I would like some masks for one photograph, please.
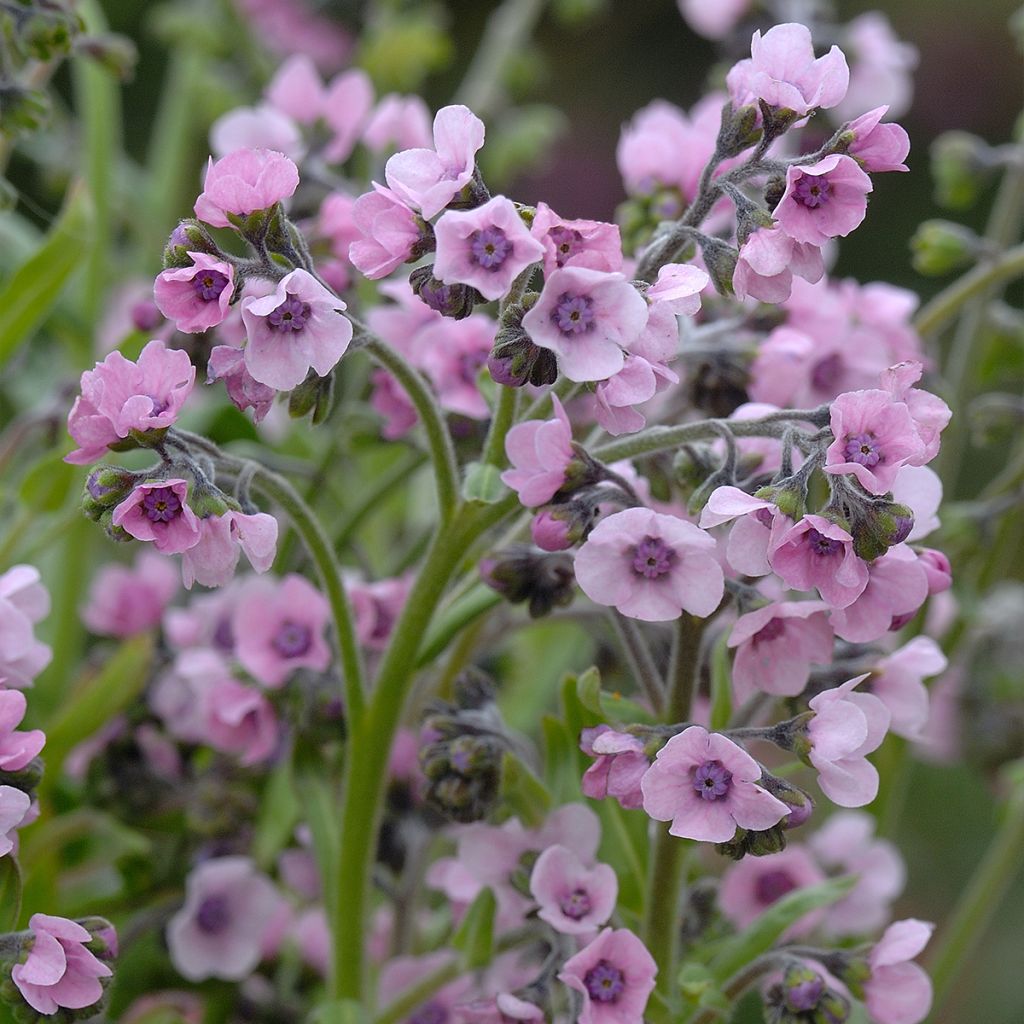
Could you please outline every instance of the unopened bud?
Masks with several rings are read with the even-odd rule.
[[[859,558],[869,562],[881,557],[889,548],[906,540],[914,526],[913,512],[907,505],[876,499],[857,504],[846,503],[855,552]]]
[[[100,465],[88,475],[84,488],[82,502],[82,511],[89,518],[98,522],[104,513],[112,509],[122,502],[131,493],[137,482],[144,478],[144,474],[136,473],[118,466]]]
[[[734,292],[732,282],[738,258],[738,250],[728,243],[714,237],[703,237],[701,241],[701,250],[705,266],[716,290],[719,294],[730,295]]]
[[[322,378],[311,370],[306,379],[291,391],[289,398],[288,411],[290,418],[298,419],[312,413],[312,422],[316,425],[325,421],[329,414],[332,405],[334,377],[333,372]]]
[[[224,255],[205,227],[193,218],[181,221],[168,238],[163,255],[163,264],[165,268],[179,268],[194,266],[189,252],[199,252],[223,257]]]
[[[483,582],[502,595],[512,604],[528,602],[530,616],[536,618],[547,614],[555,607],[567,606],[573,601],[575,581],[572,558],[564,554],[547,554],[526,546],[514,546],[495,553],[481,561],[479,568]]]
[[[545,506],[538,511],[531,524],[531,535],[535,544],[543,550],[549,552],[563,551],[586,539],[596,520],[598,508],[597,503],[593,498],[586,496],[562,503]]]
[[[936,200],[942,206],[953,209],[964,209],[973,205],[997,163],[993,149],[981,138],[962,131],[950,131],[941,135],[932,143],[930,151],[932,160],[931,168],[936,188]]]
[[[911,240],[914,268],[923,275],[930,276],[944,275],[971,265],[981,253],[982,244],[977,234],[965,226],[944,220],[929,220],[920,225]]]
[[[447,285],[433,276],[432,264],[414,269],[410,274],[409,281],[414,293],[430,308],[444,316],[454,319],[463,319],[471,315],[474,305],[485,301],[482,296],[476,289],[464,284]]]
[[[717,142],[717,155],[724,159],[732,158],[760,141],[762,130],[757,123],[759,110],[750,103],[735,109],[731,103],[726,103],[722,111],[721,122]]]

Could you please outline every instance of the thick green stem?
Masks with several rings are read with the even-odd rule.
[[[615,611],[610,611],[608,618],[619,641],[628,669],[642,689],[654,712],[660,715],[664,707],[665,698],[663,677],[654,662],[646,642],[635,621]]]
[[[1024,847],[1024,762],[1019,762],[1009,774],[1013,786],[999,830],[943,930],[931,958],[931,974],[935,991],[934,1008],[937,1012],[949,996],[963,969],[970,965],[970,956],[1021,868],[1021,851]]]
[[[518,389],[499,385],[499,396],[491,421],[481,460],[488,465],[499,467],[505,464],[505,438],[515,419],[518,395]]]

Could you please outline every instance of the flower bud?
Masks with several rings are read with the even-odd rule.
[[[138,52],[133,42],[127,36],[112,33],[84,36],[75,41],[75,51],[81,53],[100,64],[122,82],[127,82],[132,79],[138,59]]]
[[[765,1020],[771,1024],[843,1024],[849,1017],[850,1003],[844,996],[829,987],[823,977],[812,969],[798,962],[794,962],[787,967],[782,980],[771,987],[766,995]]]
[[[122,467],[109,465],[100,465],[88,475],[82,497],[82,511],[90,519],[99,522],[104,513],[110,511],[128,497],[138,481],[143,478],[144,474],[135,473]]]
[[[500,791],[502,757],[507,747],[497,736],[464,734],[451,739],[432,743],[421,751],[420,761],[426,780],[426,800],[444,817],[460,823],[478,821],[487,816],[497,805]]]
[[[728,243],[714,237],[703,237],[701,241],[701,250],[706,269],[717,292],[722,295],[730,295],[734,292],[732,282],[738,258],[738,250]]]
[[[786,479],[762,487],[754,493],[754,497],[764,501],[769,501],[776,505],[781,513],[796,521],[802,517],[806,508],[807,491],[806,480],[797,474]]]
[[[535,544],[543,550],[549,552],[563,551],[586,539],[595,522],[597,514],[597,504],[589,495],[562,503],[545,506],[538,511],[531,524],[531,535]]]
[[[0,134],[11,138],[39,130],[49,119],[51,108],[48,97],[42,92],[5,83],[0,85]]]
[[[529,612],[533,619],[548,614],[553,608],[566,606],[572,602],[574,595],[574,577],[572,557],[562,554],[546,554],[524,545],[518,545],[496,552],[481,562],[479,567],[482,581],[512,603],[528,602]]]
[[[312,423],[317,425],[325,421],[330,412],[333,396],[334,374],[329,372],[326,377],[321,377],[311,370],[305,380],[292,390],[289,397],[288,410],[290,418],[299,419],[312,412]]]
[[[907,506],[882,499],[866,500],[860,503],[845,502],[855,553],[864,560],[869,562],[882,556],[889,548],[906,540],[913,528],[914,522],[913,511]]]
[[[982,244],[977,234],[965,226],[944,220],[929,220],[921,224],[911,239],[910,244],[913,254],[913,266],[920,274],[928,276],[940,276],[970,266],[981,253]]]
[[[748,855],[757,856],[765,856],[781,852],[786,848],[787,842],[784,830],[781,823],[763,831],[750,831],[738,828],[735,837],[727,842],[716,844],[716,852],[737,861]]]
[[[964,209],[970,207],[977,199],[982,188],[997,162],[992,148],[982,139],[963,131],[950,131],[939,136],[931,145],[931,167],[936,189],[936,200],[942,206],[953,209]]]
[[[528,293],[521,302],[513,304],[503,313],[493,349],[488,359],[488,369],[494,381],[505,386],[520,387],[528,382],[536,386],[542,386],[554,383],[557,378],[557,363],[553,352],[536,346],[522,327],[523,316],[537,302],[538,293]]]
[[[952,582],[952,572],[950,563],[945,554],[940,551],[925,547],[918,552],[919,561],[926,573],[929,595],[934,595],[950,589]]]
[[[198,220],[187,219],[181,221],[168,238],[163,254],[163,264],[165,268],[175,268],[190,267],[194,264],[188,252],[200,252],[225,258],[225,256],[212,238],[207,230]]]
[[[810,795],[801,789],[776,776],[772,775],[766,771],[762,776],[760,783],[768,792],[792,808],[791,812],[779,823],[782,828],[788,831],[807,823],[814,811],[814,802]]]
[[[474,305],[485,301],[478,291],[470,286],[461,284],[447,285],[434,277],[432,264],[414,269],[410,274],[409,281],[414,293],[430,308],[444,316],[455,319],[463,319],[471,315]]]
[[[722,111],[721,122],[716,144],[717,156],[726,159],[736,156],[744,150],[756,144],[762,136],[762,129],[757,124],[758,108],[752,104],[747,104],[735,109],[731,102],[727,102]]]
[[[746,359],[739,353],[720,352],[706,357],[694,365],[688,375],[689,381],[688,391],[692,404],[698,409],[715,418],[727,418],[741,405],[750,400],[746,390],[749,376]]]

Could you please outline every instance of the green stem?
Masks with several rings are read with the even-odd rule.
[[[785,964],[787,958],[785,954],[770,952],[757,958],[738,972],[723,985],[722,993],[730,1001],[737,999],[757,980],[767,974],[776,971]],[[706,1007],[690,1018],[687,1024],[711,1024],[726,1015],[722,1010],[714,1007]]]
[[[366,339],[363,347],[372,358],[396,378],[411,400],[425,429],[433,463],[441,521],[446,524],[451,520],[457,504],[459,491],[459,472],[452,439],[441,411],[424,377],[383,341],[369,333],[365,326],[353,319],[356,335]]]
[[[505,438],[515,419],[518,395],[518,389],[499,385],[499,396],[491,421],[483,451],[482,462],[488,465],[499,467],[505,464]]]
[[[931,958],[931,974],[935,992],[933,1012],[937,1012],[949,997],[963,969],[969,965],[972,952],[1021,869],[1021,851],[1024,847],[1024,763],[1018,762],[1009,774],[1013,787],[1005,809],[1005,816],[997,833],[945,926]]]
[[[425,637],[416,663],[420,667],[429,664],[440,655],[459,632],[502,601],[501,594],[482,584],[478,584],[462,598],[444,609]]]
[[[616,611],[610,610],[608,617],[624,654],[627,667],[641,687],[655,714],[661,714],[665,701],[664,685],[662,675],[655,664],[645,640],[636,622]]]

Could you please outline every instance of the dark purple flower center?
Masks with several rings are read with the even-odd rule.
[[[592,329],[594,319],[593,300],[588,296],[563,293],[559,298],[551,315],[551,320],[562,333],[568,335],[577,335]]]
[[[226,930],[231,921],[230,907],[227,898],[221,895],[215,895],[204,898],[196,913],[196,924],[203,933],[209,935],[218,934]]]
[[[827,537],[814,528],[809,528],[806,534],[806,539],[814,554],[825,557],[835,555],[839,553],[843,546],[841,541]]]
[[[577,888],[562,896],[559,902],[560,907],[564,915],[574,920],[579,920],[591,912],[592,904],[589,894],[583,888]]]
[[[755,644],[774,641],[780,637],[785,631],[785,626],[783,618],[773,618],[753,636],[752,640]]]
[[[582,249],[583,236],[580,232],[563,225],[558,225],[547,233],[555,248],[555,258],[557,267],[563,267],[568,260]]]
[[[757,521],[763,526],[770,529],[773,526],[774,518],[770,510],[766,508],[761,508],[756,510],[753,514]]]
[[[182,508],[181,500],[172,488],[166,487],[156,487],[148,491],[142,501],[142,507],[145,514],[152,522],[169,523],[181,514]]]
[[[823,981],[819,976],[790,986],[786,991],[786,1002],[789,1008],[796,1012],[806,1012],[816,1009],[825,991],[825,986]]]
[[[150,416],[155,417],[161,415],[168,407],[168,403],[161,398],[150,394],[146,396],[150,398],[152,405]]]
[[[847,436],[844,449],[844,454],[847,461],[854,462],[867,467],[872,467],[878,464],[882,459],[880,450],[872,434],[865,432]]]
[[[796,883],[786,871],[780,869],[768,871],[758,877],[755,884],[755,897],[762,906],[770,905],[798,887]]]
[[[407,1020],[406,1024],[446,1024],[449,1014],[445,1006],[438,1001],[430,1001],[417,1009]]]
[[[215,647],[223,651],[228,652],[232,651],[235,643],[233,631],[230,617],[224,617],[218,623],[212,635],[212,641]]]
[[[202,300],[207,302],[217,300],[229,282],[227,276],[220,272],[207,269],[197,273],[192,282],[196,295]]]
[[[307,653],[312,643],[312,633],[308,626],[288,620],[284,620],[279,627],[273,639],[272,644],[277,653],[286,658],[298,657]]]
[[[792,196],[798,203],[810,209],[816,209],[828,203],[832,189],[831,183],[827,177],[803,174],[793,185]]]
[[[602,959],[590,970],[586,974],[583,979],[585,988],[592,999],[598,1002],[605,1003],[615,1002],[625,990],[625,978],[623,972],[609,961]]]
[[[726,797],[731,786],[732,774],[719,760],[709,760],[692,769],[693,788],[702,799],[708,801],[715,801]]]
[[[267,315],[267,322],[272,329],[284,332],[289,331],[299,332],[303,330],[312,316],[312,310],[310,304],[301,300],[298,296],[288,293],[284,301]]]
[[[471,256],[471,261],[486,270],[497,271],[506,260],[512,251],[513,245],[502,229],[493,226],[472,233],[469,237]]]
[[[818,361],[812,369],[811,380],[814,387],[821,391],[833,391],[838,383],[842,370],[842,359],[836,352]]]
[[[652,580],[660,577],[670,571],[676,558],[676,553],[674,549],[668,546],[659,538],[647,536],[633,549],[632,568],[637,574]]]

